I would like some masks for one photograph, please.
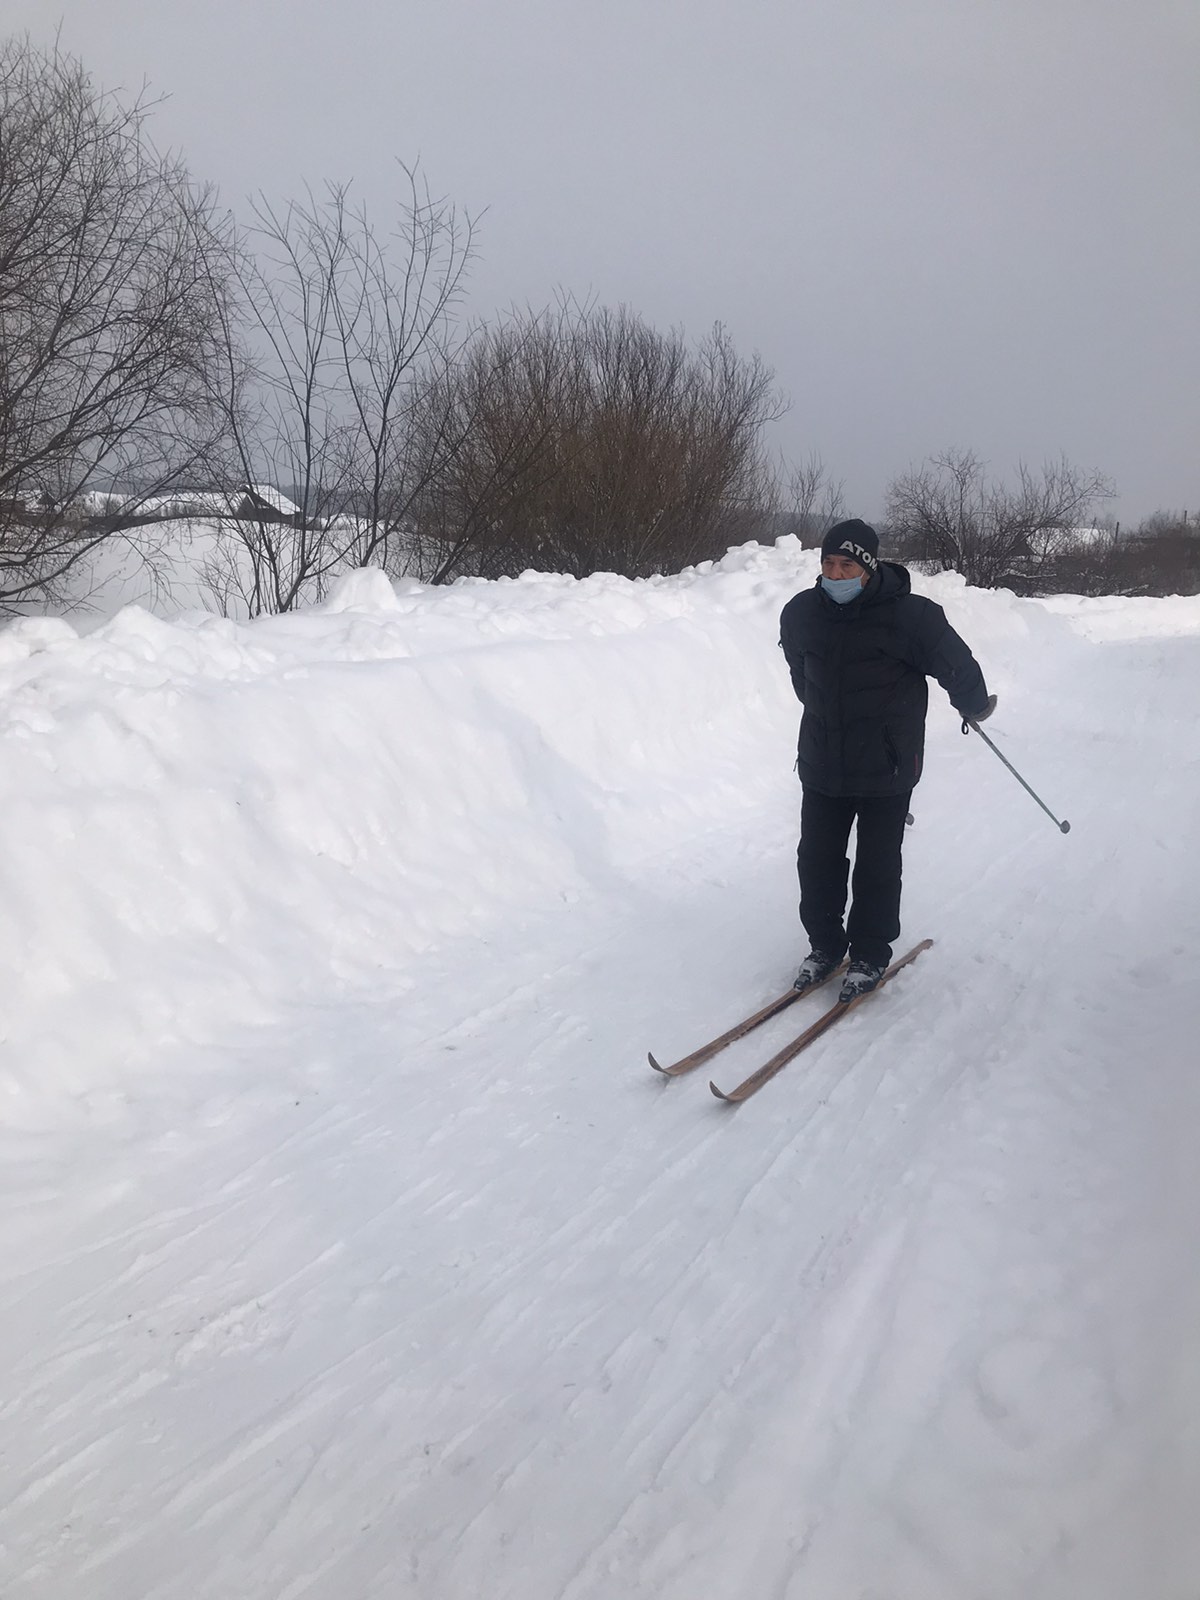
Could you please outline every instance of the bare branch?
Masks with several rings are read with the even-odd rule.
[[[768,507],[773,488],[760,434],[781,404],[771,374],[758,358],[742,359],[720,326],[694,350],[679,332],[662,334],[625,309],[587,308],[567,299],[541,314],[512,314],[504,323],[478,331],[460,360],[426,395],[427,430],[451,442],[444,468],[430,475],[429,489],[413,507],[423,575],[439,582],[464,573],[495,577],[533,567],[582,575],[601,570],[648,576],[722,554],[728,545],[746,537],[746,517]]]
[[[955,570],[979,587],[1009,586],[1025,593],[1038,593],[1053,580],[1054,561],[1071,542],[1073,531],[1090,521],[1095,504],[1115,493],[1111,484],[1100,472],[1084,472],[1063,459],[1045,464],[1039,473],[1020,463],[1013,488],[989,479],[985,462],[969,450],[952,449],[929,459],[921,468],[895,479],[889,488],[886,519],[896,551],[940,570]]]
[[[257,354],[226,387],[231,447],[223,470],[240,481],[269,480],[294,495],[299,511],[292,521],[264,521],[238,526],[217,584],[228,594],[239,587],[229,573],[243,570],[240,598],[251,611],[290,609],[302,599],[318,599],[333,574],[368,562],[402,568],[409,547],[408,512],[443,457],[416,446],[415,408],[451,355],[451,322],[473,247],[475,224],[432,196],[414,168],[401,167],[405,185],[394,229],[381,238],[364,208],[352,208],[348,188],[331,184],[320,199],[311,193],[279,210],[260,197],[236,271],[248,311],[249,335]]]
[[[175,481],[207,451],[222,422],[212,402],[212,373],[221,356],[217,330],[228,285],[213,265],[227,248],[230,230],[210,191],[194,185],[181,161],[156,154],[145,133],[146,99],[126,105],[96,90],[78,62],[15,39],[0,47],[0,602],[50,595],[65,576],[116,531],[110,521],[95,521],[80,505],[88,491],[120,484],[136,499]]]

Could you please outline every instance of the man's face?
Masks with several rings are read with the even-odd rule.
[[[865,569],[856,561],[845,555],[830,553],[822,558],[821,568],[823,576],[833,579],[857,578],[864,586],[869,576]]]

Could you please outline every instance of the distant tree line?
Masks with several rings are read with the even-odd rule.
[[[1097,530],[1101,537],[1091,540],[1070,542],[1059,557],[1053,591],[1096,596],[1114,594],[1155,597],[1200,594],[1200,525],[1185,511],[1161,511],[1144,520],[1133,533],[1123,534],[1117,525]]]
[[[818,457],[789,470],[770,457],[765,429],[786,408],[773,374],[758,356],[743,357],[720,325],[699,342],[649,326],[636,312],[571,300],[478,325],[464,320],[464,282],[476,245],[476,221],[432,194],[416,169],[400,166],[396,212],[382,228],[339,186],[279,206],[261,198],[239,225],[177,157],[159,156],[147,135],[151,104],[98,91],[79,62],[18,37],[0,46],[0,607],[50,600],[111,540],[152,553],[146,526],[191,496],[221,531],[205,556],[205,579],[222,604],[259,614],[319,598],[333,575],[366,564],[433,583],[537,569],[649,576],[720,556],[730,545],[791,532],[813,545],[847,507]],[[1194,546],[1186,518],[1133,540],[1076,550],[1072,535],[1111,488],[1063,462],[998,489],[970,453],[943,455],[892,484],[886,518],[894,549],[935,568],[963,571],[973,583],[1017,586],[1151,584],[1150,566],[1195,579]]]
[[[1151,595],[1200,592],[1200,531],[1185,512],[1159,512],[1130,532],[1095,512],[1115,492],[1111,483],[1100,473],[1084,472],[1061,458],[1036,470],[1019,465],[1012,483],[992,478],[985,463],[971,450],[949,450],[893,481],[888,491],[885,525],[888,552],[931,571],[957,571],[978,587],[1005,587],[1026,596],[1053,593]]]
[[[743,358],[720,326],[698,344],[651,327],[633,311],[562,302],[477,327],[462,320],[463,282],[475,245],[475,225],[402,166],[396,212],[381,229],[341,186],[278,206],[262,198],[238,226],[177,159],[158,156],[147,137],[148,106],[98,91],[79,62],[17,38],[0,47],[0,604],[52,597],[106,540],[132,538],[188,491],[204,510],[225,506],[222,537],[206,557],[212,589],[257,614],[319,597],[332,574],[367,563],[436,583],[539,566],[580,574],[602,568],[643,576],[721,554],[779,515],[785,490],[763,444],[764,427],[784,409],[773,375],[758,357]],[[282,515],[260,486],[280,488],[294,504]]]

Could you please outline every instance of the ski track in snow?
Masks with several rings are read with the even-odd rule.
[[[986,752],[971,751],[970,790],[944,713],[907,850],[904,944],[932,934],[934,949],[740,1109],[717,1105],[706,1082],[735,1083],[818,1012],[816,996],[687,1077],[666,1083],[645,1067],[644,1051],[683,1051],[778,991],[800,953],[791,882],[795,794],[783,789],[640,859],[636,883],[601,871],[570,905],[546,906],[382,973],[376,996],[304,1000],[211,1044],[164,1043],[158,1072],[61,1128],[0,1134],[9,1217],[0,1470],[0,1591],[7,1600],[408,1600],[692,1600],[700,1592],[736,1600],[1196,1600],[1200,1542],[1193,1509],[1200,1482],[1200,1299],[1191,1265],[1197,1233],[1194,953],[1200,941],[1194,864],[1200,750],[1179,743],[1166,689],[1196,680],[1197,640],[1120,639],[1059,650],[1053,696],[1015,681],[1011,739],[1031,773],[1069,774],[1070,838],[1059,837]]]

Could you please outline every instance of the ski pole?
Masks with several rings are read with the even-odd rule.
[[[964,733],[970,728],[980,735],[1004,765],[1064,834],[1070,831],[1070,821],[1057,819],[1037,794],[973,718],[964,717],[963,722]]]

